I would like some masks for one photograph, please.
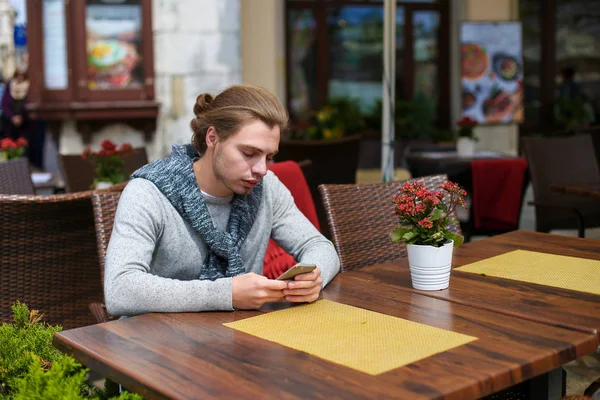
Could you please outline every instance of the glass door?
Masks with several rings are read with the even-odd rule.
[[[413,66],[412,83],[412,98],[423,98],[428,100],[434,109],[438,106],[440,94],[439,90],[440,86],[439,67],[440,69],[439,56],[439,38],[440,16],[438,11],[423,10],[411,12],[412,26],[411,39],[413,46],[413,52],[412,62]]]

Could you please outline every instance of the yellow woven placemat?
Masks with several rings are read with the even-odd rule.
[[[517,250],[486,259],[457,268],[455,270],[480,274],[554,287],[600,295],[600,261],[588,259],[522,250]]]
[[[321,300],[316,302],[224,324],[229,327],[321,358],[372,375],[376,375],[473,341],[478,338],[406,320],[326,300]]]

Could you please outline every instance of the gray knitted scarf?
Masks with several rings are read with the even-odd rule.
[[[262,197],[262,182],[257,185],[250,195],[234,195],[232,202],[232,208],[228,223],[227,232],[216,230],[206,205],[204,197],[199,189],[193,169],[193,158],[200,156],[191,145],[173,145],[171,154],[167,159],[153,161],[132,174],[131,178],[141,178],[151,181],[163,194],[170,202],[184,219],[193,227],[207,245],[208,251],[199,279],[205,279],[214,280],[225,277],[231,277],[245,273],[245,269],[240,254],[240,249],[253,225]]]

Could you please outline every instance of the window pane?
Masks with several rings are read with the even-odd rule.
[[[317,49],[316,36],[316,25],[314,17],[311,10],[301,10],[291,9],[288,15],[289,19],[288,23],[290,40],[289,58],[290,101],[289,108],[295,118],[300,119],[308,117],[311,107],[317,104],[316,65],[316,53]]]
[[[329,98],[343,97],[359,98],[364,111],[369,111],[382,96],[383,46],[383,15],[384,11],[382,6],[354,6],[350,7],[329,8],[328,16],[331,64],[329,86]],[[402,8],[398,8],[396,22],[396,39],[397,43],[396,60],[396,88],[401,87],[402,79],[402,61],[404,13]],[[401,95],[397,88],[397,95]]]
[[[524,94],[524,100],[525,125],[539,126],[540,122],[540,110],[541,102],[540,98],[541,50],[540,0],[520,0],[519,7],[519,13],[522,23],[523,40]]]
[[[440,20],[439,12],[435,11],[415,11],[413,15],[414,66],[415,68],[414,96],[416,97],[424,95],[431,103],[432,107],[436,108],[439,100],[439,84],[438,61],[439,48],[438,35]]]
[[[66,33],[65,5],[64,0],[44,0],[43,5],[43,14],[44,72],[45,88],[53,90],[62,90],[68,88],[68,75],[67,56]]]
[[[139,0],[127,0],[121,1],[117,4],[110,0],[87,0],[86,17],[87,50],[88,70],[88,88],[93,89],[113,89],[138,88],[142,86],[143,82],[141,35],[141,6]]]
[[[593,0],[557,0],[556,17],[557,21],[556,34],[556,70],[557,96],[577,96],[579,92],[588,100],[591,111],[597,123],[600,107],[600,2]],[[575,72],[574,82],[564,82],[562,72],[568,68]]]

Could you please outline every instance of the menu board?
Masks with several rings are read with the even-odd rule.
[[[127,0],[115,5],[105,0],[88,0],[86,10],[87,59],[88,65],[88,88],[93,89],[116,89],[141,87],[143,80],[141,45],[141,6],[138,1]]]
[[[68,76],[67,53],[65,15],[65,4],[64,0],[43,0],[43,35],[44,69],[44,83],[46,88],[52,90],[65,90],[68,86]]]
[[[523,71],[522,48],[522,31],[520,22],[466,22],[461,25],[460,39],[461,47],[462,116],[471,117],[481,124],[516,123],[522,123],[524,118],[523,105]]]

